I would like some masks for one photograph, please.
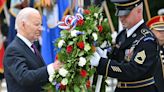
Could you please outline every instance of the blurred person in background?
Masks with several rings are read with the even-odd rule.
[[[4,53],[5,49],[4,45],[5,37],[2,33],[2,25],[1,27],[2,23],[0,19],[0,89],[1,87],[2,79],[4,78],[4,74],[2,73],[4,73],[3,64]]]
[[[160,46],[160,54],[159,52],[160,56],[160,59],[158,59],[162,62],[158,62],[157,66],[158,65],[155,75],[155,79],[157,87],[159,92],[164,92],[164,15],[162,15],[160,11],[160,15],[158,16],[156,16],[150,19],[147,23],[148,27],[150,28],[157,38]],[[164,12],[162,13],[164,14]]]
[[[16,34],[15,23],[15,18],[20,10],[28,6],[29,6],[29,0],[11,0],[10,3],[10,7],[9,11],[10,15],[10,21],[8,35],[7,40],[8,44],[10,44],[14,38]],[[30,0],[32,1],[34,0]]]

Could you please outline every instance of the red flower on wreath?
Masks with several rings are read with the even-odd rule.
[[[77,21],[77,26],[82,26],[84,24],[84,20],[82,19],[81,19]]]
[[[90,88],[90,80],[87,80],[86,85],[87,88]]]
[[[77,45],[80,49],[84,49],[84,42],[82,41],[80,42],[78,42]]]
[[[71,53],[73,48],[73,46],[69,45],[68,45],[66,49],[67,54],[68,53]]]
[[[55,60],[58,60],[58,53],[55,58]]]
[[[86,10],[88,9],[84,10],[84,14],[88,15],[89,13],[90,15],[90,10]]]
[[[104,26],[101,25],[97,26],[97,27],[100,33],[103,31],[103,27]]]
[[[60,88],[59,86],[60,90],[66,90],[66,85],[64,85],[60,84]]]
[[[80,74],[84,79],[87,75],[87,74],[86,70],[82,70],[81,69]]]

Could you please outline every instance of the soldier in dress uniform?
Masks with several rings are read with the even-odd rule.
[[[163,88],[164,84],[164,15],[161,14],[160,16],[156,16],[150,19],[147,23],[148,27],[150,28],[157,38],[160,46],[160,54],[159,52],[160,56],[160,61],[162,62],[158,62],[160,63],[156,65],[158,65],[155,75],[155,81],[159,92],[164,92],[164,86]]]
[[[140,0],[111,0],[115,5],[117,10],[116,14],[120,19],[123,25],[124,29],[124,30],[119,33],[116,39],[116,44],[112,53],[110,56],[106,56],[108,55],[103,53],[106,52],[106,51],[99,48],[95,49],[97,50],[94,54],[90,61],[92,65],[97,66],[97,71],[99,74],[111,77],[116,78],[118,79],[118,83],[115,92],[158,92],[155,84],[154,77],[155,70],[158,62],[159,56],[159,50],[157,40],[153,34],[146,25],[143,19],[143,2]]]

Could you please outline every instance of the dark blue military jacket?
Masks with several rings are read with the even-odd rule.
[[[116,47],[114,48],[114,52],[112,53],[112,57],[107,58],[109,59],[101,58],[98,66],[97,69],[98,74],[106,75],[106,74],[111,77],[117,78],[120,85],[118,84],[116,89],[115,92],[157,92],[156,87],[154,84],[153,76],[155,72],[155,70],[159,57],[159,51],[157,42],[155,37],[150,30],[146,27],[145,23],[143,23],[143,24],[139,26],[131,36],[127,38],[125,38],[125,31],[123,31],[117,36],[116,41]],[[125,84],[129,82],[133,84]],[[121,83],[126,82],[123,84]],[[146,81],[149,80],[148,82]],[[120,86],[122,87],[117,87]]]

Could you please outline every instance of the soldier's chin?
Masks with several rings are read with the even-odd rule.
[[[126,29],[129,27],[125,25],[124,26],[123,24],[123,28]]]

